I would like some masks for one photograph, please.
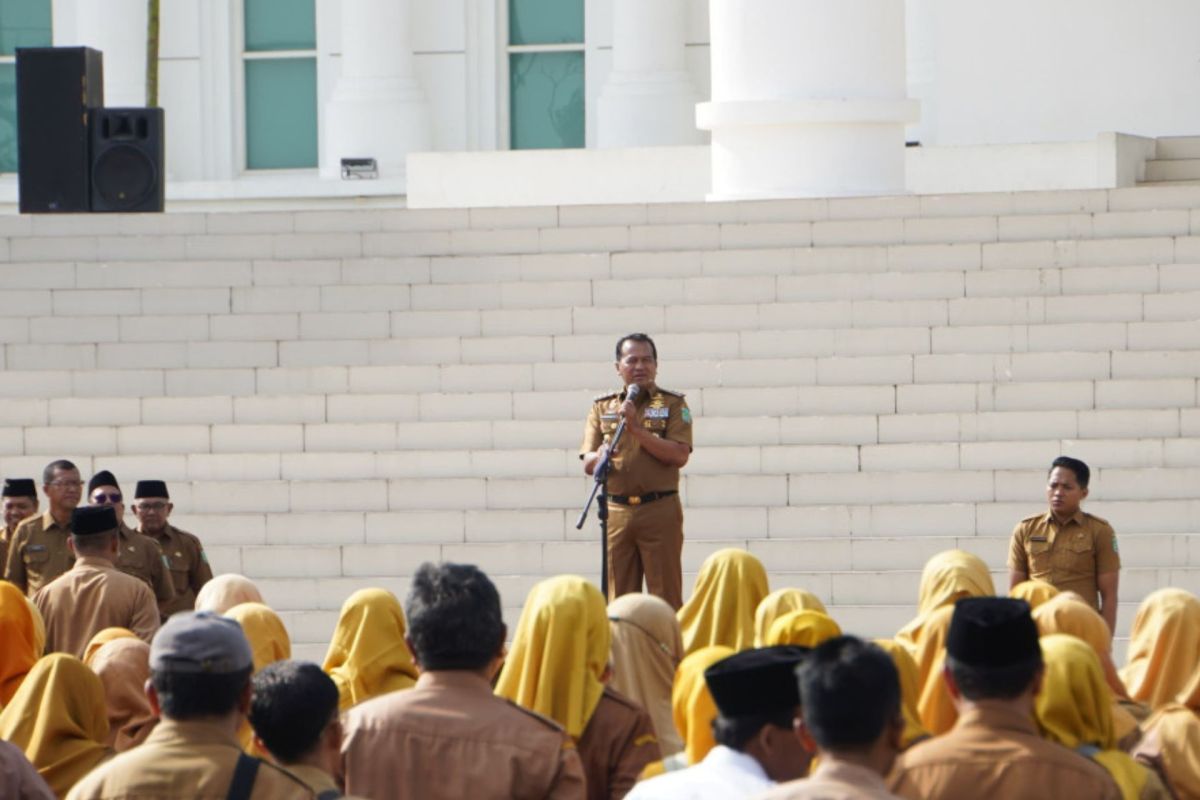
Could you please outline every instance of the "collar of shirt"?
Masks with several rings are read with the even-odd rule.
[[[1027,714],[1013,708],[1007,701],[997,703],[984,700],[973,703],[961,713],[954,728],[973,727],[1014,731],[1039,736],[1032,714],[1032,708]]]
[[[77,556],[73,569],[78,570],[88,568],[99,570],[114,570],[113,562],[101,556],[96,556],[86,555],[84,556]]]
[[[164,717],[142,744],[187,745],[227,745],[240,751],[241,746],[235,734],[227,729],[223,724],[206,721],[185,721],[170,719]]]
[[[478,673],[468,670],[433,670],[420,673],[415,688],[434,689],[444,689],[453,691],[456,695],[465,693],[487,695],[494,695],[491,685]]]
[[[60,530],[65,533],[69,533],[69,524],[60,524],[53,516],[51,511],[48,510],[41,515],[43,531],[48,531],[54,529]]]
[[[759,762],[753,757],[723,745],[716,745],[697,766],[702,768],[706,771],[710,769],[724,773],[740,773],[764,782],[773,783]]]
[[[826,779],[834,780],[856,786],[869,787],[885,794],[889,791],[882,775],[869,768],[833,757],[830,753],[822,752],[816,769],[811,776],[814,780]]]
[[[292,765],[282,765],[282,768],[289,772],[305,784],[317,794],[331,790],[341,792],[333,778],[326,772],[318,767],[301,764]]]
[[[1068,520],[1067,524],[1073,523],[1081,526],[1085,523],[1086,519],[1084,512],[1080,509]],[[1045,524],[1054,526],[1055,528],[1066,527],[1066,525],[1059,525],[1052,512],[1048,511],[1044,518]]]

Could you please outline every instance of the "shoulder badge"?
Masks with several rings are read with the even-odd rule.
[[[660,387],[656,387],[657,391],[667,395],[680,398],[684,398],[685,394],[683,393],[667,389]]]
[[[593,400],[594,403],[612,399],[619,396],[620,392],[615,391],[609,393],[596,396]]]
[[[1030,523],[1041,519],[1045,517],[1047,513],[1044,512],[1024,518],[1021,520],[1021,524]]]

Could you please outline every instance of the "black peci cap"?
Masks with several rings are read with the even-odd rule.
[[[97,487],[106,486],[112,486],[120,488],[115,476],[109,470],[102,470],[94,474],[88,483],[87,489],[89,496]]]
[[[4,497],[28,497],[37,498],[37,494],[36,485],[33,479],[23,478],[11,478],[4,480],[2,495]]]
[[[109,506],[86,506],[77,508],[72,512],[71,523],[71,533],[76,536],[85,536],[110,532],[117,530],[118,522],[114,509]]]
[[[1040,659],[1039,635],[1037,627],[1031,616],[1029,604],[1024,600],[996,597],[961,598],[955,606],[947,637],[946,647],[948,655],[962,664],[988,668],[998,668],[1017,665]]]
[[[799,688],[795,676],[795,669],[805,658],[809,649],[797,646],[775,646],[745,650],[715,663],[703,672],[706,682],[720,714],[725,717],[733,717],[789,711],[800,704]]]
[[[142,480],[137,482],[134,495],[135,499],[150,498],[164,498],[169,499],[169,495],[166,483],[161,480]]]

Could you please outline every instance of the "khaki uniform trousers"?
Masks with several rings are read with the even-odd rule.
[[[642,592],[644,576],[647,591],[664,600],[677,610],[682,606],[682,579],[681,556],[683,537],[683,514],[680,496],[676,494],[634,506],[609,501],[608,536],[608,583],[610,601],[624,594]]]

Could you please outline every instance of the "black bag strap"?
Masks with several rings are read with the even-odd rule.
[[[249,756],[240,752],[230,786],[225,800],[249,800],[252,792],[258,770],[261,764],[261,760]]]
[[[330,789],[321,793],[317,796],[317,800],[337,800],[343,796],[337,789]]]

